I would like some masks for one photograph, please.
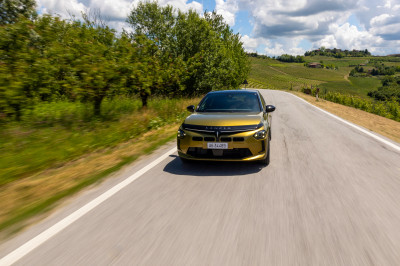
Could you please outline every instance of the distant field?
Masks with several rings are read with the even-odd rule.
[[[350,65],[356,65],[366,63],[370,60],[370,57],[356,57],[342,58],[340,59],[331,57],[321,56],[312,56],[308,57],[304,57],[307,62],[321,62],[321,61],[325,64],[333,64],[339,67],[347,67]]]
[[[312,79],[307,75],[305,71],[307,70],[302,64],[288,63],[280,63],[279,61],[270,59],[266,59],[250,58],[252,67],[250,72],[250,76],[249,81],[257,87],[261,88],[282,89],[289,89],[291,85],[295,87],[300,87],[305,84],[312,85],[317,85],[321,83],[321,81]],[[304,73],[296,75],[288,74],[287,71],[290,72],[289,68],[296,68],[300,70]]]
[[[369,91],[377,89],[381,84],[380,80],[375,77],[364,78],[358,77],[348,77],[348,75],[353,68],[348,65],[355,65],[367,63],[371,58],[352,58],[340,59],[318,56],[312,57],[305,57],[307,62],[322,62],[326,65],[335,65],[339,70],[325,69],[319,69],[309,68],[299,63],[285,63],[272,59],[250,58],[251,64],[251,69],[249,77],[250,86],[257,88],[286,89],[300,90],[305,87],[316,86],[320,87],[322,93],[333,92],[338,92],[344,94],[354,95],[366,98]]]

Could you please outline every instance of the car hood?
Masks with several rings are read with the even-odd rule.
[[[247,113],[195,113],[189,116],[185,119],[184,124],[204,126],[237,126],[254,125],[258,125],[262,119],[264,113],[252,113],[251,114]]]

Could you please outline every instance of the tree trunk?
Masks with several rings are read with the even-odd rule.
[[[142,103],[142,108],[147,107],[147,104],[148,94],[144,92],[141,92],[140,95]]]
[[[96,116],[100,116],[101,114],[101,104],[104,97],[102,96],[98,97],[97,96],[94,100],[94,115]]]
[[[15,120],[19,122],[20,120],[21,122],[21,106],[18,104],[11,104],[11,107],[14,109],[15,113]]]

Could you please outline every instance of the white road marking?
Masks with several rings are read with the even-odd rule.
[[[176,147],[173,148],[154,161],[141,169],[121,182],[102,194],[85,205],[71,214],[44,231],[15,250],[4,257],[0,259],[0,265],[3,266],[10,265],[16,262],[33,250],[60,232],[86,214],[111,197],[130,184],[138,178],[154,167],[176,151]]]
[[[319,110],[324,113],[348,125],[356,129],[373,138],[385,144],[398,151],[400,151],[400,146],[397,145],[378,136],[354,124],[335,115],[318,107],[295,95],[290,93],[284,92],[291,95],[308,104]]]

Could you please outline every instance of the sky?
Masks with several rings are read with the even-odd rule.
[[[240,33],[245,51],[272,56],[278,56],[283,54],[302,55],[306,52],[320,47],[363,50],[367,49],[374,55],[400,54],[400,0],[195,0],[158,0],[160,5],[170,5],[183,11],[193,9],[201,15],[206,11],[215,11],[223,16],[226,22],[232,29],[234,33]],[[56,14],[68,19],[72,15],[79,17],[82,12],[100,12],[101,16],[108,22],[110,26],[120,31],[124,28],[129,30],[129,26],[125,21],[127,16],[139,0],[37,0],[39,13],[45,13]]]

